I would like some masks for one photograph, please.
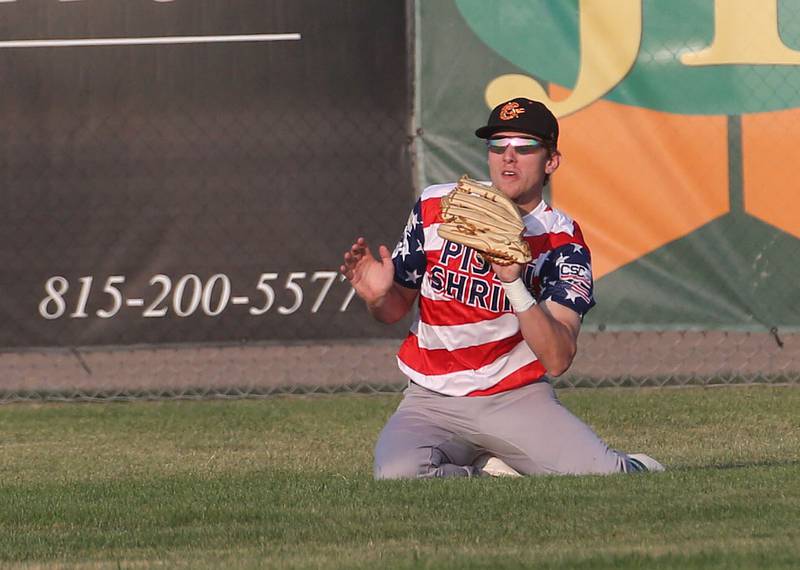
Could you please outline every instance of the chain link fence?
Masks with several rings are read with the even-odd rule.
[[[325,341],[310,343],[269,343],[223,346],[54,350],[1,353],[0,361],[3,377],[0,399],[2,403],[25,401],[99,401],[173,398],[182,399],[262,397],[283,394],[392,393],[401,391],[408,382],[397,369],[394,356],[400,340],[366,340],[357,342]],[[569,372],[553,380],[557,388],[701,386],[753,384],[797,384],[800,379],[800,336],[753,333],[676,331],[672,332],[581,332],[578,355]]]

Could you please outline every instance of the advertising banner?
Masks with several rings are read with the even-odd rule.
[[[440,0],[417,3],[418,57],[417,78],[418,186],[449,181],[465,173],[482,179],[487,176],[485,145],[473,135],[475,128],[484,124],[492,106],[520,95],[545,102],[560,119],[563,161],[546,190],[545,199],[577,220],[592,251],[597,307],[588,314],[585,326],[590,329],[772,330],[797,329],[800,324],[800,263],[800,205],[794,171],[800,127],[800,7],[790,1],[598,0],[501,0]]]
[[[358,234],[393,247],[414,199],[407,132],[411,106],[405,1],[356,0],[195,0],[108,2],[93,0],[6,0],[0,3],[0,197],[0,319],[0,348],[306,340],[397,336],[404,326],[390,327],[373,322],[338,271],[342,254]]]

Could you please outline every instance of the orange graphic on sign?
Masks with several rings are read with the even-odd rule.
[[[555,174],[552,184],[552,205],[565,211],[579,223],[592,253],[594,278],[599,278],[695,230],[729,211],[727,132],[726,116],[696,116],[676,115],[604,101],[598,101],[580,112],[560,119],[562,135],[558,146],[563,154],[562,168]],[[568,95],[566,89],[551,85],[552,96],[558,100]]]
[[[783,111],[746,115],[742,116],[742,155],[744,207],[747,213],[800,239],[800,218],[797,205],[797,187],[796,174],[793,169],[797,162],[797,141],[800,134],[800,110],[794,109]]]
[[[519,108],[519,104],[515,102],[510,102],[504,105],[499,114],[500,120],[510,120],[515,119],[525,112],[525,109]]]

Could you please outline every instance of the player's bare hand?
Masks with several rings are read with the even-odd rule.
[[[344,263],[340,267],[340,272],[349,280],[359,296],[369,303],[376,301],[385,295],[392,286],[394,275],[394,267],[390,252],[386,246],[380,245],[378,250],[379,259],[373,255],[364,237],[359,237],[344,254]]]
[[[521,276],[525,264],[515,263],[505,266],[494,263],[491,263],[492,269],[500,280],[506,282],[512,282]]]

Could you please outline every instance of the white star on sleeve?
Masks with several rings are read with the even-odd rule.
[[[574,304],[576,299],[579,297],[578,293],[576,292],[570,287],[571,288],[567,288],[566,293],[566,299]]]
[[[417,247],[415,251],[416,252],[423,252],[424,254],[424,249],[421,241],[419,240],[417,240]]]
[[[403,239],[402,241],[401,239],[400,249],[399,253],[402,260],[405,261],[405,258],[411,253],[409,248],[409,244],[407,240]]]
[[[578,244],[572,244],[574,249],[573,248],[573,253],[583,252],[583,248],[584,247]]]
[[[418,273],[416,269],[413,271],[406,271],[406,281],[412,283],[416,283],[420,278],[422,276]]]
[[[419,221],[416,216],[416,212],[412,211],[409,216],[406,225],[404,229],[404,236],[410,236],[413,231],[419,223]]]

